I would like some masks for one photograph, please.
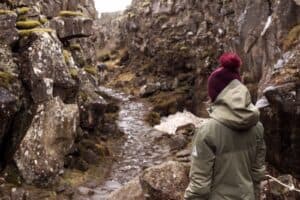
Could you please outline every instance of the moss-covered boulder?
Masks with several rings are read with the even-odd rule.
[[[78,106],[75,104],[64,104],[60,98],[57,97],[47,102],[39,105],[38,110],[20,146],[20,147],[15,156],[15,161],[22,176],[27,183],[35,184],[45,186],[53,184],[63,168],[64,164],[64,156],[68,154],[75,141],[77,126],[79,122],[79,117]]]
[[[33,30],[28,37],[22,37],[22,40],[20,41],[21,51],[22,52],[21,57],[22,64],[21,71],[21,77],[25,83],[26,83],[34,102],[37,103],[45,101],[50,99],[54,96],[61,96],[63,100],[70,98],[76,93],[78,85],[71,75],[68,67],[65,60],[62,48],[62,44],[58,39],[55,34],[50,33],[41,31],[37,31],[37,32]]]

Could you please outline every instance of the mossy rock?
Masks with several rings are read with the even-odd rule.
[[[0,71],[0,87],[4,87],[4,88],[8,89],[11,84],[13,84],[16,79],[16,77],[10,73],[8,72],[6,72]]]
[[[63,54],[65,62],[68,64],[70,62],[72,54],[71,56],[71,53],[67,50],[63,50]]]
[[[161,118],[159,113],[157,112],[150,112],[146,117],[145,121],[147,122],[152,126],[159,124],[160,124],[160,120]]]
[[[82,49],[80,44],[71,44],[70,47],[71,50],[74,50],[81,51]]]
[[[18,22],[21,21],[27,21],[28,19],[26,15],[20,15],[22,16],[18,16],[17,20]]]
[[[150,1],[146,1],[142,3],[142,7],[146,7],[150,6],[151,2]]]
[[[48,21],[49,20],[45,17],[40,17],[39,20],[40,23],[43,24],[47,23]]]
[[[0,9],[0,15],[12,14],[16,14],[14,11],[10,10],[6,10]]]
[[[72,76],[73,79],[77,79],[78,77],[78,69],[76,68],[71,68],[69,71],[71,76]]]
[[[28,20],[26,21],[18,21],[16,24],[17,28],[22,29],[32,29],[42,25],[39,21],[35,20]]]
[[[97,68],[93,66],[85,66],[84,69],[87,73],[94,75],[97,75],[98,71],[97,73]]]
[[[296,25],[298,26],[293,27],[290,31],[285,39],[284,38],[283,45],[284,49],[288,49],[293,45],[299,41],[300,35],[300,25]]]
[[[130,12],[127,13],[128,18],[132,18],[136,16],[134,13]]]
[[[51,33],[55,30],[47,28],[35,28],[33,29],[28,29],[20,30],[18,31],[19,35],[19,36],[24,37],[29,36],[34,33]]]
[[[22,184],[22,179],[18,170],[16,166],[11,164],[7,166],[4,172],[5,174],[5,180],[9,183],[19,186]]]
[[[27,14],[30,10],[30,8],[28,7],[21,7],[16,9],[18,15],[23,15]]]
[[[88,95],[83,91],[81,91],[78,93],[80,98],[81,98],[83,102],[86,102],[88,99]]]
[[[64,10],[62,10],[64,11],[60,11],[59,16],[64,17],[74,17],[79,16],[83,16],[85,15],[81,12],[76,11],[78,12],[73,11]]]

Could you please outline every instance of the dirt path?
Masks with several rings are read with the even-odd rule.
[[[116,157],[116,161],[113,165],[110,174],[105,182],[93,189],[86,187],[78,188],[86,192],[88,194],[77,199],[105,200],[108,194],[119,188],[124,184],[132,179],[140,173],[145,167],[161,163],[169,154],[169,148],[154,144],[155,137],[160,134],[160,133],[148,125],[144,120],[144,118],[151,108],[149,104],[140,100],[137,100],[132,97],[101,86],[100,91],[112,98],[117,99],[120,103],[120,108],[119,117],[117,123],[120,129],[125,135],[125,139],[123,144],[119,145]]]

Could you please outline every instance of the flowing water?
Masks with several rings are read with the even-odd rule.
[[[120,108],[119,117],[117,123],[125,138],[123,144],[117,144],[119,145],[116,157],[116,161],[112,166],[110,174],[104,183],[93,189],[86,187],[78,188],[82,190],[88,190],[88,196],[80,198],[78,199],[83,199],[102,200],[106,199],[108,194],[115,190],[116,190],[139,174],[144,168],[152,165],[159,164],[169,155],[169,148],[158,145],[155,145],[154,139],[156,135],[160,135],[160,132],[155,130],[144,121],[144,118],[151,109],[150,105],[140,100],[137,100],[130,96],[124,94],[104,87],[100,87],[99,90],[106,95],[119,101],[120,103]]]

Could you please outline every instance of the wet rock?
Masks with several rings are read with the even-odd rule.
[[[62,102],[58,96],[52,100],[44,104],[40,104],[37,113],[34,118],[31,125],[24,138],[14,158],[14,159],[21,174],[27,183],[31,183],[44,186],[54,183],[55,180],[61,171],[64,165],[64,156],[68,154],[74,142],[76,135],[76,129],[78,125],[78,109],[77,105],[71,104],[67,105]]]
[[[28,191],[27,193],[24,189],[20,188],[13,188],[11,192],[11,200],[23,200],[27,198],[28,194],[27,195]]]
[[[151,83],[147,84],[141,87],[140,92],[140,97],[146,97],[150,96],[156,92],[160,89],[160,83]]]
[[[190,149],[187,149],[180,151],[176,153],[176,157],[180,158],[181,157],[187,157],[191,155],[191,150]]]
[[[56,30],[59,38],[63,40],[75,38],[84,37],[88,37],[92,35],[92,30],[93,20],[88,18],[78,16],[76,17],[58,17],[53,19],[50,23],[50,27]]]
[[[146,200],[138,177],[137,177],[131,181],[121,188],[122,189],[117,190],[111,194],[109,195],[108,200]]]
[[[298,0],[294,0],[296,4],[300,6],[300,1]]]
[[[107,106],[107,103],[104,98],[97,93],[96,92],[97,90],[94,84],[90,80],[90,76],[84,72],[79,75],[81,83],[81,86],[78,97],[78,101],[80,110],[80,124],[83,129],[86,129],[91,130],[95,129],[97,125],[99,125],[104,115],[105,110]]]
[[[190,123],[191,124],[188,124],[181,126],[177,128],[175,133],[177,134],[181,134],[187,136],[189,136],[194,135],[195,131],[195,127],[196,128],[194,124]]]
[[[175,150],[180,150],[184,148],[185,148],[189,141],[187,139],[184,135],[180,134],[176,135],[172,135],[170,139],[169,140],[168,145],[169,143],[170,148],[172,151]]]
[[[295,200],[299,198],[300,197],[299,193],[291,191],[286,187],[280,184],[274,180],[269,180],[267,184],[266,182],[268,189],[267,198],[276,199],[282,199]],[[297,181],[290,175],[283,175],[276,178],[277,179],[284,184],[285,184],[289,187],[296,187],[295,184]]]
[[[61,93],[56,91],[64,91],[66,94],[62,92],[63,96],[73,96],[73,94],[78,88],[77,84],[72,78],[63,56],[62,48],[62,44],[58,39],[53,33],[41,32],[36,33],[32,33],[30,37],[22,38],[21,43],[21,75],[22,79],[30,91],[32,98],[35,103],[39,103],[48,100],[52,98],[54,94]]]
[[[146,199],[157,200],[166,199],[179,200],[183,199],[183,195],[186,188],[189,182],[189,176],[188,178],[189,169],[188,165],[186,165],[176,162],[170,161],[159,166],[151,167],[153,168],[146,169],[140,177],[140,182],[144,191],[146,195]]]

